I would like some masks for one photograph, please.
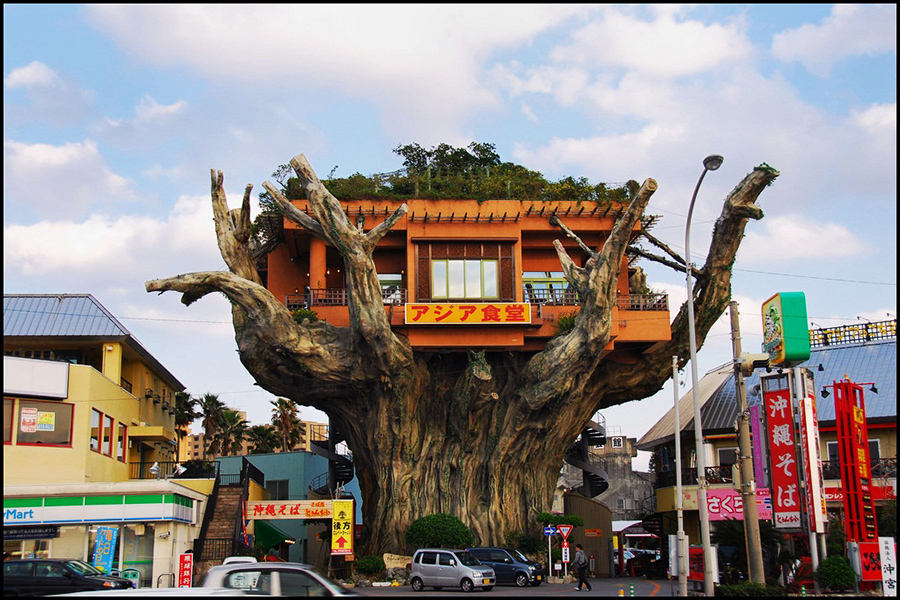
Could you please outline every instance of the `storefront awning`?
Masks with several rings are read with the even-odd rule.
[[[276,546],[289,539],[294,539],[267,521],[257,519],[254,523],[254,529],[255,543],[266,549]]]

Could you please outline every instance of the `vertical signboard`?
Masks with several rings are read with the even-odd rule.
[[[763,386],[763,402],[768,431],[767,440],[769,451],[773,518],[776,529],[800,529],[802,525],[801,520],[801,494],[795,444],[794,416],[789,377],[782,375],[774,375],[762,378]]]
[[[845,521],[845,541],[866,542],[873,542],[877,540],[877,529],[869,459],[869,452],[863,387],[848,380],[834,381],[836,426],[837,432]]]
[[[810,359],[810,347],[805,296],[803,292],[784,292],[776,294],[762,304],[763,331],[764,337],[763,346],[770,358],[770,364],[775,365],[791,366]]]
[[[897,578],[895,550],[895,542],[893,537],[878,537],[881,562],[882,584],[882,590],[885,597],[889,596],[893,597],[897,597]]]
[[[332,500],[332,506],[333,512],[332,516],[331,555],[353,555],[354,530],[353,526],[354,514],[354,505],[353,500]]]
[[[812,373],[805,369],[800,369],[803,379],[803,396],[800,401],[800,443],[806,484],[805,489],[805,499],[810,531],[817,533],[826,533],[827,518],[824,495],[824,480],[819,445],[819,436],[815,390]]]
[[[101,526],[97,528],[97,536],[95,541],[92,565],[107,575],[112,571],[118,531],[118,527]]]
[[[189,553],[179,554],[178,566],[177,587],[180,588],[192,587],[193,561],[193,554]]]
[[[768,487],[768,481],[765,466],[766,462],[765,439],[766,435],[762,423],[762,406],[758,404],[749,406],[752,441],[752,454],[755,482],[758,487]]]

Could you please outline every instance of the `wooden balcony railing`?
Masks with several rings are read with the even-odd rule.
[[[285,304],[288,309],[311,308],[318,306],[348,306],[348,290],[341,288],[328,288],[326,289],[309,289],[304,293],[286,295]],[[537,305],[576,306],[580,305],[577,293],[572,289],[535,289],[527,285],[524,289],[524,297],[526,302]],[[641,311],[668,311],[668,296],[664,294],[624,294],[617,297],[617,306],[620,310]],[[408,302],[408,289],[385,289],[383,293],[384,305],[401,305]]]

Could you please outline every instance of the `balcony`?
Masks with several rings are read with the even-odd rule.
[[[710,484],[734,483],[733,472],[733,465],[720,465],[716,466],[709,466],[705,468],[707,482]],[[677,482],[677,475],[676,470],[657,472],[656,485],[656,489],[676,486]],[[682,486],[698,485],[697,468],[682,468]]]
[[[215,461],[190,460],[180,464],[173,461],[149,462],[136,462],[129,463],[129,476],[131,480],[156,479],[214,479],[218,474],[219,463]]]
[[[872,479],[896,479],[897,473],[897,460],[895,456],[894,458],[880,458],[871,461],[871,475]],[[823,461],[822,463],[824,480],[841,480],[839,461]]]

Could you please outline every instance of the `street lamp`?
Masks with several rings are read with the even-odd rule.
[[[706,464],[703,448],[703,439],[698,392],[699,384],[697,367],[695,322],[692,286],[692,267],[690,253],[690,231],[692,214],[698,191],[707,171],[717,170],[723,162],[723,157],[719,155],[709,155],[703,161],[704,169],[700,176],[693,193],[687,217],[685,237],[686,280],[691,370],[695,441],[697,458],[698,500],[704,561],[704,594],[709,597],[714,596],[713,554],[710,538],[710,531],[707,498]]]

